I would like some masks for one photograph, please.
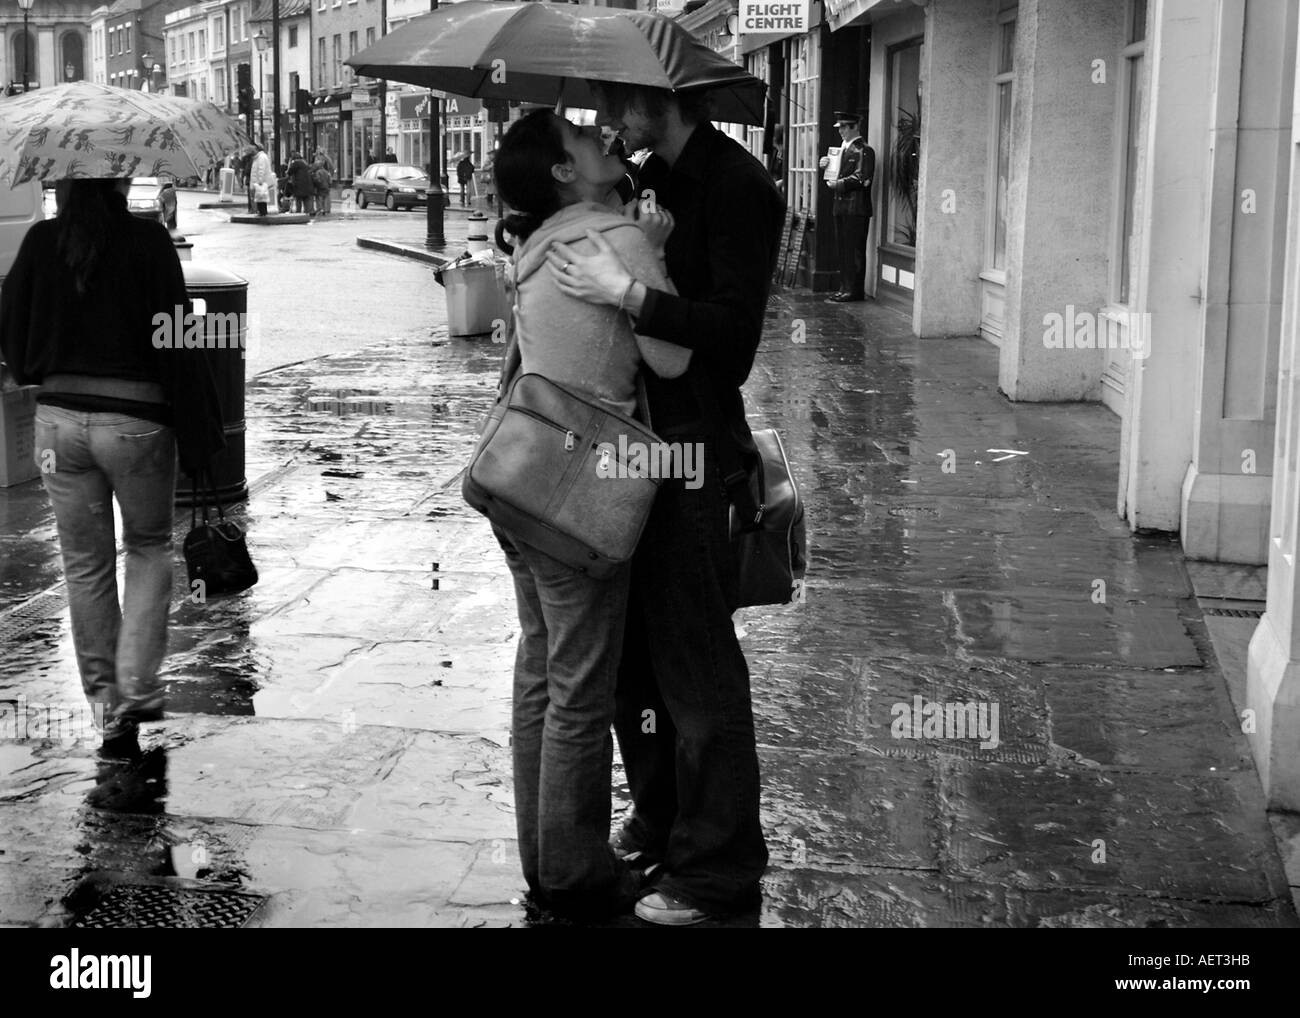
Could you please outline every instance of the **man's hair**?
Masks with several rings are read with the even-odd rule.
[[[648,86],[619,83],[597,82],[592,84],[593,91],[602,99],[610,115],[617,117],[622,115],[629,107],[633,107],[652,117],[662,117],[671,103],[677,103],[683,121],[694,124],[711,119],[712,107],[712,95],[709,89],[697,89],[676,91]]]

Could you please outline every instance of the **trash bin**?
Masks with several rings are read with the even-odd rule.
[[[445,288],[448,313],[448,332],[455,337],[493,332],[496,320],[509,321],[511,306],[505,283],[504,265],[496,262],[465,262],[458,266],[445,268],[440,271],[440,278]]]
[[[218,502],[223,506],[247,499],[248,491],[245,469],[245,356],[247,345],[247,280],[228,271],[210,265],[184,261],[182,265],[188,294],[194,305],[194,312],[204,320],[204,352],[213,374],[224,423],[226,447],[211,463],[211,475]],[[176,505],[188,507],[194,503],[186,475],[178,473]]]

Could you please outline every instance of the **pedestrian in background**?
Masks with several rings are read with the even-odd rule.
[[[316,202],[316,210],[319,215],[324,216],[330,214],[331,208],[331,197],[332,177],[331,173],[326,167],[327,160],[318,150],[314,158],[311,173]]]
[[[290,159],[286,172],[293,200],[293,211],[313,215],[313,196],[315,188],[310,167],[299,152],[295,151],[290,154]]]
[[[252,158],[248,180],[249,193],[259,216],[266,216],[271,193],[271,186],[275,179],[269,155],[261,145],[256,145],[256,151]]]
[[[865,299],[866,244],[869,221],[872,215],[871,184],[875,169],[875,153],[860,136],[858,129],[859,117],[850,112],[835,112],[835,119],[842,138],[838,175],[828,183],[833,193],[832,212],[841,285],[841,289],[828,299],[833,302],[857,302]],[[829,157],[823,156],[818,164],[824,169],[829,164]]]
[[[467,187],[472,180],[475,170],[475,166],[467,153],[456,163],[456,173],[460,189],[462,206],[466,205]]]
[[[742,463],[756,456],[740,390],[755,360],[784,217],[784,204],[766,167],[710,123],[707,94],[598,84],[598,120],[623,137],[628,150],[651,149],[637,180],[677,222],[666,244],[666,268],[679,293],[664,290],[606,249],[587,257],[565,244],[553,244],[550,260],[560,291],[583,301],[628,309],[638,335],[682,344],[694,352],[686,377],[670,379],[644,373],[651,421],[663,440],[701,447],[707,476],[693,489],[681,477],[663,480],[634,558],[614,723],[635,808],[614,842],[622,856],[654,870],[649,891],[635,907],[637,917],[662,925],[684,925],[757,907],[768,854],[759,817],[759,770],[747,664],[732,622],[740,579],[730,539],[729,504],[717,450],[730,442]],[[656,719],[652,732],[644,727],[648,711]]]
[[[156,348],[157,315],[163,315],[170,336],[176,311],[189,308],[182,268],[167,230],[161,224],[131,216],[125,199],[130,180],[78,179],[59,183],[59,218],[34,224],[27,234],[0,295],[0,351],[20,384],[41,384],[35,421],[35,455],[55,515],[68,594],[73,640],[84,692],[93,709],[102,707],[104,747],[110,754],[133,753],[138,723],[162,718],[166,698],[157,674],[165,653],[173,575],[172,524],[177,453],[186,472],[196,474],[225,443],[216,388],[202,349]],[[120,508],[126,557],[125,587],[119,600],[113,498]]]
[[[622,643],[630,566],[625,564],[601,580],[554,559],[495,524],[493,529],[513,576],[521,631],[514,672],[512,731],[516,819],[521,863],[533,898],[553,910],[581,918],[600,918],[633,908],[641,884],[610,846],[612,739],[615,685]],[[636,410],[637,376],[643,360],[665,376],[684,372],[690,353],[669,343],[636,338],[623,309],[586,303],[561,295],[547,266],[548,245],[559,239],[589,251],[592,233],[614,248],[639,275],[659,287],[671,290],[647,231],[607,207],[603,200],[624,172],[622,161],[604,151],[594,128],[582,128],[544,108],[528,114],[509,128],[495,161],[496,186],[511,211],[498,227],[496,240],[513,255],[516,284],[516,331],[521,373],[534,373],[600,400],[631,416]]]

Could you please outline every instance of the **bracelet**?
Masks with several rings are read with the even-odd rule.
[[[624,303],[636,284],[635,278],[632,278],[623,293],[620,297],[617,305],[619,310],[631,312],[624,307]]]

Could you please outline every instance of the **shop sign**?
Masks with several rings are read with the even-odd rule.
[[[740,0],[738,31],[740,35],[762,33],[803,33],[810,29],[810,14],[811,0]]]

